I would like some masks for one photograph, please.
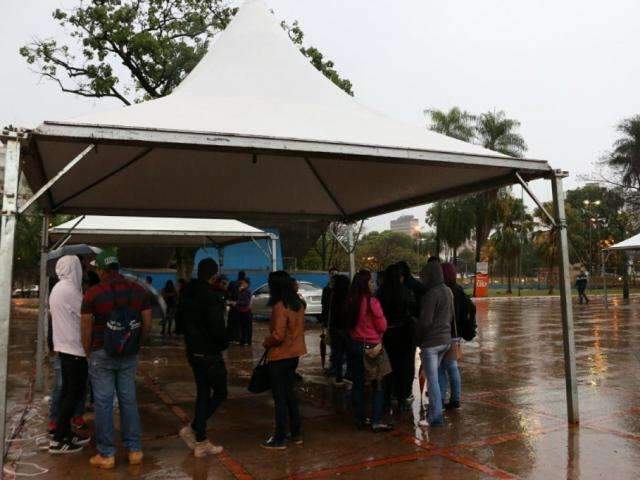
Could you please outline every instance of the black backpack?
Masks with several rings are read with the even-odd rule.
[[[123,305],[118,305],[116,299],[116,290],[112,289],[113,297],[113,308],[107,321],[105,327],[103,348],[108,355],[112,357],[124,357],[137,354],[140,347],[141,326],[142,324],[141,313],[136,309],[131,306],[131,290],[129,290],[129,295],[128,302]]]
[[[466,316],[462,320],[460,327],[460,336],[466,341],[471,341],[476,335],[477,330],[476,315],[476,309],[475,305],[469,297],[463,292],[462,295],[464,295],[466,306]]]

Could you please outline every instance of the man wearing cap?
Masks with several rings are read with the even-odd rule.
[[[86,292],[83,300],[81,324],[83,346],[89,361],[89,373],[95,401],[95,432],[98,454],[90,459],[90,464],[98,468],[109,469],[115,467],[115,452],[113,416],[113,398],[117,395],[120,412],[120,426],[123,444],[127,450],[130,464],[141,464],[143,456],[141,442],[141,423],[137,405],[135,379],[138,362],[138,354],[118,356],[110,356],[104,348],[105,332],[113,311],[124,306],[138,312],[141,320],[139,342],[143,343],[151,328],[152,315],[150,299],[144,288],[128,280],[119,273],[119,263],[115,249],[105,249],[96,257],[95,264],[101,282]]]

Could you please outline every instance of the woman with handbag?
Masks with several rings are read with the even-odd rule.
[[[303,444],[299,407],[294,388],[295,382],[295,371],[298,365],[299,357],[307,353],[304,336],[304,306],[295,291],[292,278],[284,271],[270,273],[268,281],[270,292],[269,304],[272,308],[269,330],[270,334],[264,341],[263,345],[267,350],[267,356],[270,384],[275,405],[275,432],[269,439],[261,444],[264,449],[281,450],[286,449],[287,433],[291,442],[299,446]],[[289,420],[289,428],[287,428],[287,416]]]
[[[348,317],[350,324],[350,359],[353,383],[352,392],[352,398],[356,419],[356,426],[360,429],[365,427],[364,388],[366,379],[370,378],[373,391],[372,398],[372,406],[371,427],[374,432],[382,432],[392,430],[391,426],[382,422],[384,395],[382,378],[390,371],[386,354],[382,347],[382,337],[387,328],[387,323],[379,302],[372,294],[373,285],[371,272],[363,270],[356,274],[352,283],[347,301]]]
[[[458,361],[461,355],[461,333],[463,330],[463,324],[465,320],[469,315],[469,306],[470,300],[466,295],[462,287],[456,283],[456,277],[457,273],[454,265],[450,263],[442,264],[444,280],[447,287],[453,292],[455,319],[451,324],[452,343],[452,347],[445,356],[439,368],[439,382],[443,404],[447,410],[460,408],[461,388],[461,378],[458,366]],[[451,388],[451,394],[449,402],[445,404],[449,384]]]
[[[416,345],[420,347],[422,364],[427,381],[429,401],[427,419],[430,427],[444,426],[442,410],[442,399],[438,379],[438,370],[444,356],[451,346],[451,323],[454,318],[453,294],[445,284],[441,265],[436,262],[426,263],[421,272],[421,278],[426,290],[421,302],[421,312],[417,323],[415,336]]]

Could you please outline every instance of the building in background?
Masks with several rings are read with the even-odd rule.
[[[390,231],[404,233],[411,236],[415,235],[417,230],[419,232],[419,220],[415,216],[411,215],[403,215],[394,220],[390,220]]]

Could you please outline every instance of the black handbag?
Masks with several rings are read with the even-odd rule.
[[[253,371],[248,388],[249,392],[257,394],[267,391],[271,388],[267,359],[268,350],[266,350]]]

